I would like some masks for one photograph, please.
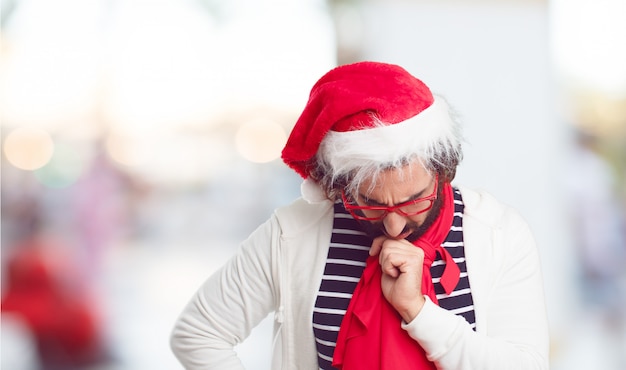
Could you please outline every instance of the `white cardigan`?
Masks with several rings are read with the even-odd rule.
[[[313,309],[326,260],[333,223],[333,207],[330,201],[310,203],[300,199],[289,206],[276,210],[273,216],[250,235],[233,258],[203,284],[181,314],[172,332],[171,345],[176,356],[186,369],[244,369],[232,347],[245,339],[253,328],[271,312],[275,312],[272,365],[270,369],[318,369],[317,355],[312,326]],[[548,329],[540,264],[535,243],[527,225],[517,212],[497,201],[488,194],[461,188],[465,209],[463,223],[466,263],[476,317],[476,331],[462,318],[428,301],[416,319],[402,326],[425,350],[430,360],[435,362],[438,369],[453,370],[548,369]]]

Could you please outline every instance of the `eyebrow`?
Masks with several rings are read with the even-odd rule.
[[[363,194],[359,193],[359,197],[364,200],[365,203],[371,206],[381,206],[385,207],[389,206],[385,204],[369,198]],[[408,198],[406,201],[401,202],[397,204],[391,205],[391,207],[401,204],[407,203],[418,199],[422,197],[428,188],[429,186],[426,187],[426,188]]]

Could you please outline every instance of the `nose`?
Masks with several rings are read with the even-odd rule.
[[[392,238],[396,238],[400,236],[404,230],[407,222],[405,217],[397,213],[393,212],[389,212],[383,219],[383,225],[388,236]]]

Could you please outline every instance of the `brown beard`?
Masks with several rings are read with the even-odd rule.
[[[410,221],[409,220],[401,233],[402,234],[408,231],[412,232],[405,239],[412,243],[419,239],[433,224],[440,215],[443,202],[443,191],[442,193],[443,183],[441,183],[438,192],[438,196],[424,221],[420,224]],[[359,221],[364,232],[373,239],[386,234],[385,228],[382,221],[373,222],[363,221]]]

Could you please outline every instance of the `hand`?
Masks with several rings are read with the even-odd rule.
[[[421,248],[416,247],[405,239],[400,240],[390,239],[385,236],[379,236],[373,242],[369,252],[371,256],[378,255],[382,271],[381,285],[384,296],[402,317],[405,322],[411,322],[421,310],[425,302],[421,289],[422,274],[424,257],[424,253]]]

